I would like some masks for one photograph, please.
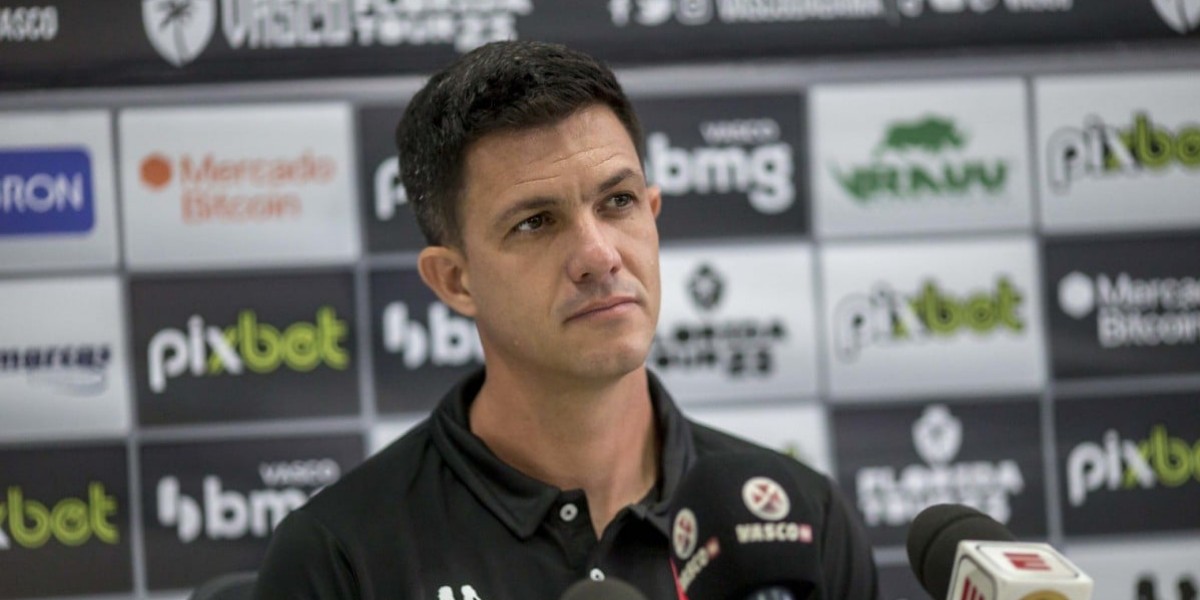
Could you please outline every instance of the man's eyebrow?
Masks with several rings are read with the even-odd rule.
[[[538,196],[521,200],[500,213],[495,220],[496,227],[507,227],[507,223],[518,214],[525,212],[544,208],[558,204],[558,200],[552,197],[544,196]]]
[[[605,180],[597,186],[597,194],[601,194],[618,185],[627,179],[638,174],[631,168],[625,167],[612,176]]]

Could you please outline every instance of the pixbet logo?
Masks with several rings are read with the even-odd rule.
[[[781,139],[781,128],[773,119],[724,120],[700,123],[700,132],[707,145],[691,149],[672,146],[665,132],[652,132],[647,137],[646,171],[653,184],[658,185],[667,196],[744,193],[750,205],[760,213],[770,215],[782,213],[791,207],[795,200],[793,148]]]
[[[1200,343],[1200,278],[1189,277],[1136,278],[1123,271],[1114,276],[1104,273],[1092,276],[1076,271],[1063,277],[1058,283],[1058,303],[1063,312],[1074,319],[1082,319],[1096,312],[1097,338],[1102,348],[1115,348],[1135,346],[1174,346]]]
[[[1076,507],[1084,505],[1091,494],[1104,490],[1114,492],[1153,488],[1160,484],[1170,488],[1175,488],[1194,482],[1200,482],[1200,440],[1192,442],[1170,436],[1166,423],[1152,426],[1147,438],[1143,440],[1122,439],[1117,430],[1111,428],[1105,432],[1100,443],[1086,442],[1079,444],[1070,451],[1067,462],[1067,484],[1069,505]]]
[[[56,148],[52,149],[0,150],[0,236],[34,234],[83,233],[91,230],[95,223],[91,159],[84,148]]]
[[[1174,131],[1155,124],[1147,112],[1135,112],[1132,126],[1122,129],[1107,124],[1099,117],[1089,115],[1083,128],[1064,127],[1057,130],[1050,136],[1047,146],[1047,174],[1051,191],[1057,194],[1066,194],[1073,183],[1084,178],[1109,178],[1119,176],[1127,177],[1143,173],[1163,173],[1174,165],[1189,171],[1200,170],[1200,125],[1185,125]]]
[[[86,500],[73,497],[61,499],[51,507],[39,501],[27,498],[21,486],[7,486],[5,502],[0,502],[0,550],[11,550],[14,543],[19,547],[29,549],[41,548],[53,538],[64,546],[73,547],[81,546],[93,538],[104,544],[113,545],[119,543],[119,532],[111,520],[118,508],[115,497],[108,494],[102,482],[89,482]]]
[[[697,370],[719,370],[736,377],[751,376],[768,376],[776,371],[775,346],[787,340],[787,328],[782,319],[774,318],[760,320],[754,317],[737,318],[727,317],[718,319],[713,315],[726,297],[728,285],[725,277],[711,264],[701,262],[685,284],[690,299],[703,317],[696,322],[679,324],[657,336],[648,361],[664,372],[672,370],[692,371]]]
[[[344,344],[348,334],[347,322],[337,317],[334,307],[324,306],[317,309],[314,323],[293,323],[282,329],[266,323],[260,323],[254,310],[241,310],[235,325],[223,328],[206,324],[201,316],[193,315],[188,319],[186,331],[168,328],[156,332],[148,344],[148,376],[150,389],[156,394],[166,391],[168,379],[188,373],[195,377],[217,376],[222,374],[241,375],[246,369],[259,374],[272,373],[282,366],[298,372],[312,371],[322,365],[339,371],[347,368],[350,360],[349,353]]]
[[[1025,330],[1025,324],[1019,313],[1023,297],[1007,276],[1000,276],[993,292],[977,291],[962,299],[943,292],[935,280],[926,281],[918,294],[904,297],[885,283],[877,284],[871,293],[849,295],[838,303],[834,316],[834,340],[837,357],[844,362],[855,361],[864,349],[873,346],[883,346],[923,339],[953,337],[967,332],[981,338],[1004,331],[1020,334]]]
[[[845,192],[856,202],[868,206],[880,200],[906,200],[931,197],[960,198],[973,194],[998,195],[1007,188],[1009,161],[994,157],[969,157],[964,152],[970,138],[952,119],[938,116],[928,116],[915,122],[899,122],[889,125],[883,140],[873,150],[872,162],[843,169],[835,165],[829,171]]]
[[[926,407],[912,427],[912,440],[917,453],[926,464],[912,464],[898,470],[892,466],[865,467],[856,473],[856,488],[859,507],[868,526],[900,526],[908,524],[915,516],[930,505],[941,503],[961,503],[985,512],[998,521],[1007,524],[1012,514],[1010,498],[1024,491],[1024,478],[1016,460],[954,462],[964,440],[963,422],[952,414],[946,405],[935,404]]]
[[[460,366],[483,362],[483,349],[473,322],[469,319],[453,315],[447,306],[439,302],[433,302],[428,307],[426,315],[426,325],[410,318],[408,305],[403,302],[392,302],[385,307],[382,314],[382,339],[385,352],[402,354],[403,362],[408,369],[417,369],[428,363],[438,366]]]
[[[171,476],[161,478],[156,485],[157,520],[161,525],[176,528],[178,539],[184,543],[191,543],[202,535],[211,540],[232,540],[246,537],[267,538],[288,513],[304,504],[310,496],[340,477],[341,470],[336,460],[322,459],[272,462],[259,464],[259,475],[266,488],[244,491],[226,489],[221,476],[209,475],[202,478],[202,496],[198,500],[182,493],[179,478]],[[318,488],[310,492],[303,488]]]

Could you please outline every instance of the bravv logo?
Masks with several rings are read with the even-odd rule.
[[[1186,34],[1200,27],[1200,0],[1152,0],[1152,4],[1160,16],[1172,29],[1181,34]]]
[[[0,347],[0,376],[24,374],[31,384],[71,395],[90,396],[102,393],[107,388],[108,368],[113,355],[109,344],[94,344],[80,343],[27,348]]]
[[[610,0],[607,3],[612,23],[618,26],[637,25],[655,27],[673,21],[686,26],[700,26],[711,22],[715,18],[721,23],[772,23],[817,20],[881,18],[887,15],[883,0],[826,0],[822,2],[813,2],[809,0],[777,0],[768,4],[757,0]]]
[[[348,368],[350,360],[349,353],[344,344],[348,335],[348,324],[338,317],[333,307],[323,305],[317,309],[314,321],[290,323],[283,327],[259,322],[255,310],[241,310],[235,325],[224,327],[206,324],[203,317],[195,314],[188,319],[185,330],[168,328],[157,331],[148,343],[148,378],[151,391],[157,394],[166,390],[169,379],[189,374],[194,377],[239,376],[247,370],[259,374],[269,374],[283,367],[299,372],[309,372],[321,367],[342,371]]]
[[[870,206],[882,201],[907,201],[936,198],[957,199],[979,197],[1000,197],[1008,188],[1009,161],[998,157],[972,156],[967,150],[971,136],[950,118],[932,115],[911,122],[897,122],[889,125],[881,141],[874,147],[870,162],[851,165],[832,165],[829,171],[839,185],[854,201],[863,206]]]
[[[1174,167],[1193,172],[1200,170],[1200,125],[1186,124],[1173,129],[1154,122],[1147,111],[1134,113],[1132,124],[1124,128],[1117,127],[1096,116],[1086,117],[1083,128],[1064,127],[1055,131],[1049,138],[1046,151],[1047,175],[1051,191],[1057,194],[1067,194],[1072,184],[1086,178],[1109,178],[1168,173]]]
[[[399,3],[381,0],[327,0],[298,2],[294,0],[220,0],[219,12],[216,0],[143,0],[143,22],[148,39],[162,57],[176,67],[182,67],[198,58],[212,40],[219,14],[222,36],[233,51],[308,48],[343,48],[353,46],[452,45],[461,53],[490,42],[517,38],[516,16],[531,14],[532,0],[481,0],[469,2],[447,2],[443,0],[408,0]]]
[[[781,127],[773,118],[701,122],[699,129],[706,146],[694,148],[673,147],[667,134],[663,132],[650,132],[647,137],[646,170],[653,184],[660,186],[664,194],[677,196],[737,193],[745,195],[750,205],[760,213],[772,215],[785,211],[795,203],[796,193],[794,182],[794,153],[791,145],[781,139]]]
[[[107,493],[103,482],[89,482],[85,498],[74,497],[62,498],[52,504],[28,497],[21,486],[12,485],[6,486],[4,500],[0,505],[0,551],[10,550],[16,547],[28,549],[41,548],[52,540],[64,546],[77,547],[92,541],[102,544],[115,545],[119,542],[119,531],[112,521],[118,509],[115,497]]]
[[[1200,343],[1200,279],[1193,277],[1136,278],[1125,272],[1115,274],[1099,273],[1094,276],[1075,271],[1062,278],[1058,284],[1058,301],[1062,312],[1075,319],[1084,319],[1095,313],[1097,339],[1102,348],[1171,346],[1192,345]]]
[[[1005,332],[1019,334],[1025,331],[1025,321],[1021,314],[1023,295],[1007,276],[999,276],[994,290],[977,290],[964,297],[955,296],[942,290],[936,280],[927,280],[918,292],[906,295],[895,291],[888,283],[880,283],[868,294],[855,294],[842,299],[837,306],[834,318],[834,339],[836,355],[843,362],[855,361],[867,347],[892,346],[924,340],[957,338],[966,335],[981,338]]]
[[[386,352],[400,355],[406,368],[413,370],[430,363],[435,366],[461,366],[473,363],[483,364],[483,350],[473,320],[454,315],[447,306],[439,302],[433,302],[428,307],[424,324],[412,318],[407,304],[403,302],[392,302],[385,307],[382,314],[383,346]]]
[[[722,372],[732,377],[769,377],[778,370],[776,357],[777,347],[788,340],[788,331],[783,319],[778,317],[718,317],[720,306],[727,293],[725,276],[708,263],[701,263],[687,281],[688,295],[702,317],[697,321],[676,324],[657,334],[648,361],[662,372],[710,370]]]
[[[259,476],[264,488],[244,491],[227,489],[221,475],[205,475],[202,480],[202,496],[198,499],[182,493],[179,477],[171,476],[161,478],[156,485],[156,515],[160,525],[175,528],[179,540],[186,544],[203,537],[212,540],[234,540],[248,537],[267,538],[288,513],[304,504],[310,496],[340,478],[341,468],[335,459],[323,459],[265,462],[259,464]]]
[[[1190,441],[1170,434],[1167,423],[1152,425],[1146,438],[1140,440],[1123,438],[1116,429],[1108,429],[1099,442],[1083,442],[1070,450],[1067,461],[1067,488],[1069,504],[1074,507],[1083,506],[1092,494],[1103,492],[1122,492],[1151,489],[1160,485],[1170,488],[1200,484],[1200,439]]]
[[[857,472],[855,482],[859,508],[868,526],[904,526],[929,505],[941,503],[961,503],[981,510],[1002,523],[1007,523],[1012,515],[1011,499],[1025,490],[1025,482],[1020,467],[1015,460],[955,462],[965,436],[963,424],[945,404],[927,406],[911,428],[913,445],[924,464],[911,464],[900,469],[890,466],[864,467]]]
[[[233,223],[296,219],[302,215],[303,207],[300,191],[307,186],[329,184],[337,174],[338,166],[336,158],[304,150],[297,155],[263,158],[222,158],[211,152],[198,155],[184,154],[174,158],[155,152],[143,157],[139,167],[139,183],[147,190],[156,193],[178,193],[181,204],[181,218],[186,225],[216,222]]]

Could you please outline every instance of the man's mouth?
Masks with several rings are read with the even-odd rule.
[[[637,303],[636,297],[628,296],[616,296],[589,303],[573,313],[567,320],[568,322],[583,319],[613,315],[622,314],[626,311],[632,309]]]

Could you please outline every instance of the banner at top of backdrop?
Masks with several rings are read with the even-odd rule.
[[[619,65],[962,47],[1023,46],[1187,38],[1190,43],[1200,38],[1200,0],[1129,0],[1125,2],[1088,2],[1072,0],[590,0],[571,2],[530,0],[148,0],[115,3],[81,0],[5,1],[0,9],[0,89],[403,74],[433,71],[462,53],[493,40],[520,38],[561,42]]]

